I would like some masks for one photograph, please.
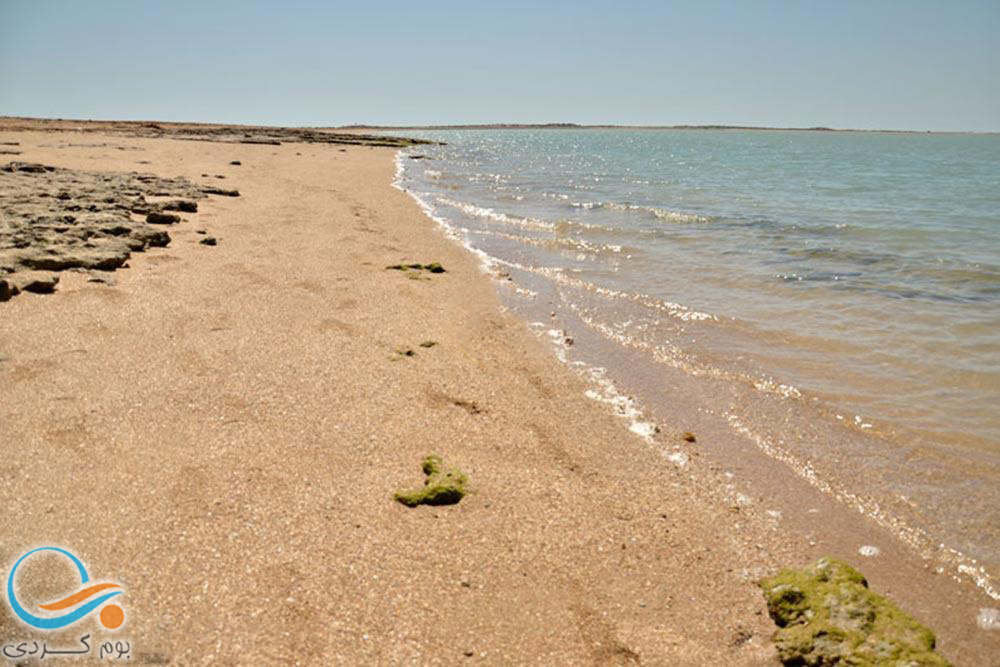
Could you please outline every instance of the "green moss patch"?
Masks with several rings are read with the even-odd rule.
[[[845,563],[831,558],[824,558],[805,570],[786,569],[760,582],[768,605],[769,614],[778,626],[775,642],[783,664],[810,666],[845,665],[856,667],[909,665],[918,666],[941,666],[951,664],[934,652],[935,642],[934,634],[887,599],[869,590],[867,582],[862,574]]]
[[[396,264],[387,266],[386,270],[395,270],[410,274],[417,275],[421,272],[426,272],[436,274],[445,273],[446,271],[440,263],[434,262],[427,264],[414,263],[404,264]]]
[[[422,469],[427,478],[423,487],[417,490],[397,491],[393,496],[395,500],[409,507],[415,507],[422,504],[431,505],[446,505],[458,503],[466,493],[467,476],[456,467],[445,464],[441,457],[432,454],[425,458],[422,465]]]

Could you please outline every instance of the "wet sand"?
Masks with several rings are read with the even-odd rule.
[[[804,565],[818,556],[802,529],[777,523],[761,506],[733,504],[722,469],[691,448],[691,464],[679,469],[663,457],[676,447],[680,424],[668,424],[651,444],[633,435],[609,408],[584,397],[588,386],[518,319],[503,310],[494,286],[467,252],[444,236],[407,195],[392,188],[394,148],[320,143],[225,143],[174,139],[0,129],[0,142],[18,142],[16,159],[73,169],[147,172],[240,189],[239,198],[208,198],[170,230],[171,244],[137,253],[105,283],[87,282],[88,273],[63,272],[55,294],[22,294],[0,306],[0,562],[4,570],[29,548],[49,543],[69,548],[87,563],[92,579],[120,581],[127,625],[112,634],[88,619],[61,636],[69,639],[89,630],[98,638],[129,638],[135,662],[252,664],[471,663],[734,665],[777,664],[770,621],[756,580],[785,565]],[[990,664],[1000,633],[978,630],[943,578],[912,578],[918,565],[850,559],[907,610],[938,631],[940,652],[960,664]],[[391,500],[394,491],[421,484],[420,461],[435,452],[466,471],[471,491],[457,506],[409,508]],[[73,588],[72,570],[42,561],[27,587],[42,597]],[[440,262],[447,272],[412,278],[386,265]],[[6,613],[0,615],[0,644],[30,635]],[[200,244],[199,228],[219,240],[216,246]]]

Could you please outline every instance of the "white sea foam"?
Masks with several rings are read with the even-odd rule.
[[[437,203],[455,208],[468,215],[478,218],[498,222],[507,225],[538,229],[551,230],[555,227],[553,223],[535,219],[510,216],[490,208],[482,207],[468,203],[451,199],[446,197],[436,196]]]
[[[981,608],[977,617],[977,625],[984,630],[996,630],[1000,629],[1000,609],[986,607]]]
[[[771,440],[752,431],[735,414],[727,414],[726,418],[734,431],[750,440],[764,453],[771,458],[784,463],[792,470],[815,488],[868,517],[894,534],[904,543],[909,545],[923,558],[939,563],[939,571],[951,569],[956,579],[961,575],[966,576],[989,597],[1000,601],[1000,590],[988,572],[973,559],[958,551],[942,544],[935,544],[923,530],[909,525],[900,518],[884,510],[877,501],[846,490],[839,485],[820,477],[810,463],[799,458]]]
[[[659,207],[598,201],[573,202],[569,205],[575,208],[579,208],[587,210],[606,209],[627,212],[642,212],[664,221],[679,223],[706,223],[711,222],[712,218],[706,216],[690,213],[665,209]]]

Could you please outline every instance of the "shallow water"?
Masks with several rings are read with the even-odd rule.
[[[579,352],[654,408],[669,391],[662,378],[685,376],[708,395],[725,396],[723,416],[730,427],[822,488],[884,521],[926,554],[974,567],[988,590],[1000,560],[1000,136],[868,133],[632,130],[419,131],[448,145],[415,149],[427,159],[401,159],[400,183],[471,247],[483,252],[513,280],[513,305],[531,321],[558,307],[569,334],[586,342]]]

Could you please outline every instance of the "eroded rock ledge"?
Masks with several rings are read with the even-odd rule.
[[[196,212],[198,201],[213,193],[213,189],[199,186],[183,178],[168,178],[133,172],[94,172],[58,168],[34,163],[10,162],[0,168],[0,301],[5,301],[22,291],[49,292],[58,284],[57,272],[71,269],[112,271],[125,264],[133,252],[167,245],[171,239],[164,226],[181,221],[179,216],[163,213],[167,211]]]
[[[231,143],[278,145],[285,143],[327,144],[361,146],[376,146],[401,148],[414,145],[435,144],[440,142],[414,138],[356,132],[348,132],[322,128],[299,128],[221,125],[184,123],[124,121],[77,121],[46,119],[0,118],[0,130],[16,131],[25,130],[58,131],[110,134],[142,138],[161,138]]]

